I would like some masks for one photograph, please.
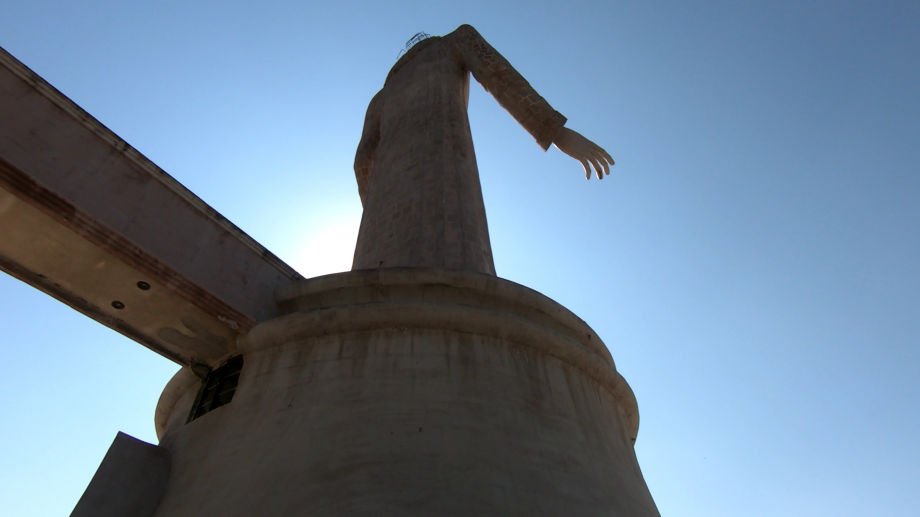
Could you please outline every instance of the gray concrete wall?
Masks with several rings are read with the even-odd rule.
[[[163,494],[169,475],[169,458],[163,449],[119,432],[109,449],[86,490],[71,514],[72,517],[145,517],[153,515]]]
[[[164,406],[172,407],[173,417],[166,416],[161,446],[170,452],[173,474],[157,515],[630,515],[658,515],[634,455],[635,400],[608,358],[595,351],[594,332],[563,308],[530,290],[488,275],[419,273],[414,284],[409,270],[374,281],[366,271],[310,280],[280,294],[293,313],[256,327],[240,344],[246,361],[234,401],[187,424],[178,415],[187,414],[193,388],[184,396],[176,394],[188,376],[179,376],[164,396]]]

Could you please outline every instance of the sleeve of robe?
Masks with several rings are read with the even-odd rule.
[[[567,119],[553,108],[512,66],[500,53],[496,50],[470,25],[462,25],[446,37],[450,39],[456,53],[461,62],[483,86],[537,141],[544,150],[548,149]]]

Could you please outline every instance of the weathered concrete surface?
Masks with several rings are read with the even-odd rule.
[[[163,449],[136,439],[126,434],[119,432],[86,490],[71,514],[72,517],[145,517],[153,515],[159,504],[169,476],[169,458]]]
[[[0,49],[0,182],[0,268],[181,364],[214,363],[233,351],[235,337],[259,321],[277,315],[272,293],[277,286],[298,278],[298,274],[8,53]]]
[[[185,424],[196,386],[189,373],[177,375],[165,392],[157,413],[162,447],[171,454],[172,476],[157,515],[606,515],[658,515],[634,455],[633,444],[638,423],[634,397],[598,338],[584,322],[539,293],[489,275],[423,270],[356,271],[309,280],[279,291],[279,300],[292,314],[256,326],[239,344],[246,361],[233,402]]]

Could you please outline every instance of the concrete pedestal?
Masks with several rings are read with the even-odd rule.
[[[489,275],[421,269],[353,271],[299,282],[277,294],[288,315],[258,325],[238,344],[245,362],[233,401],[186,424],[186,419],[201,382],[184,369],[168,385],[157,409],[157,429],[170,460],[170,478],[157,516],[417,515],[658,515],[632,450],[638,424],[636,401],[600,339],[585,323],[556,303],[534,291]]]

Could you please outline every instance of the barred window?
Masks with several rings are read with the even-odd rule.
[[[188,419],[189,422],[231,401],[236,390],[243,364],[243,356],[235,356],[216,369],[210,371],[204,381],[193,406]]]

